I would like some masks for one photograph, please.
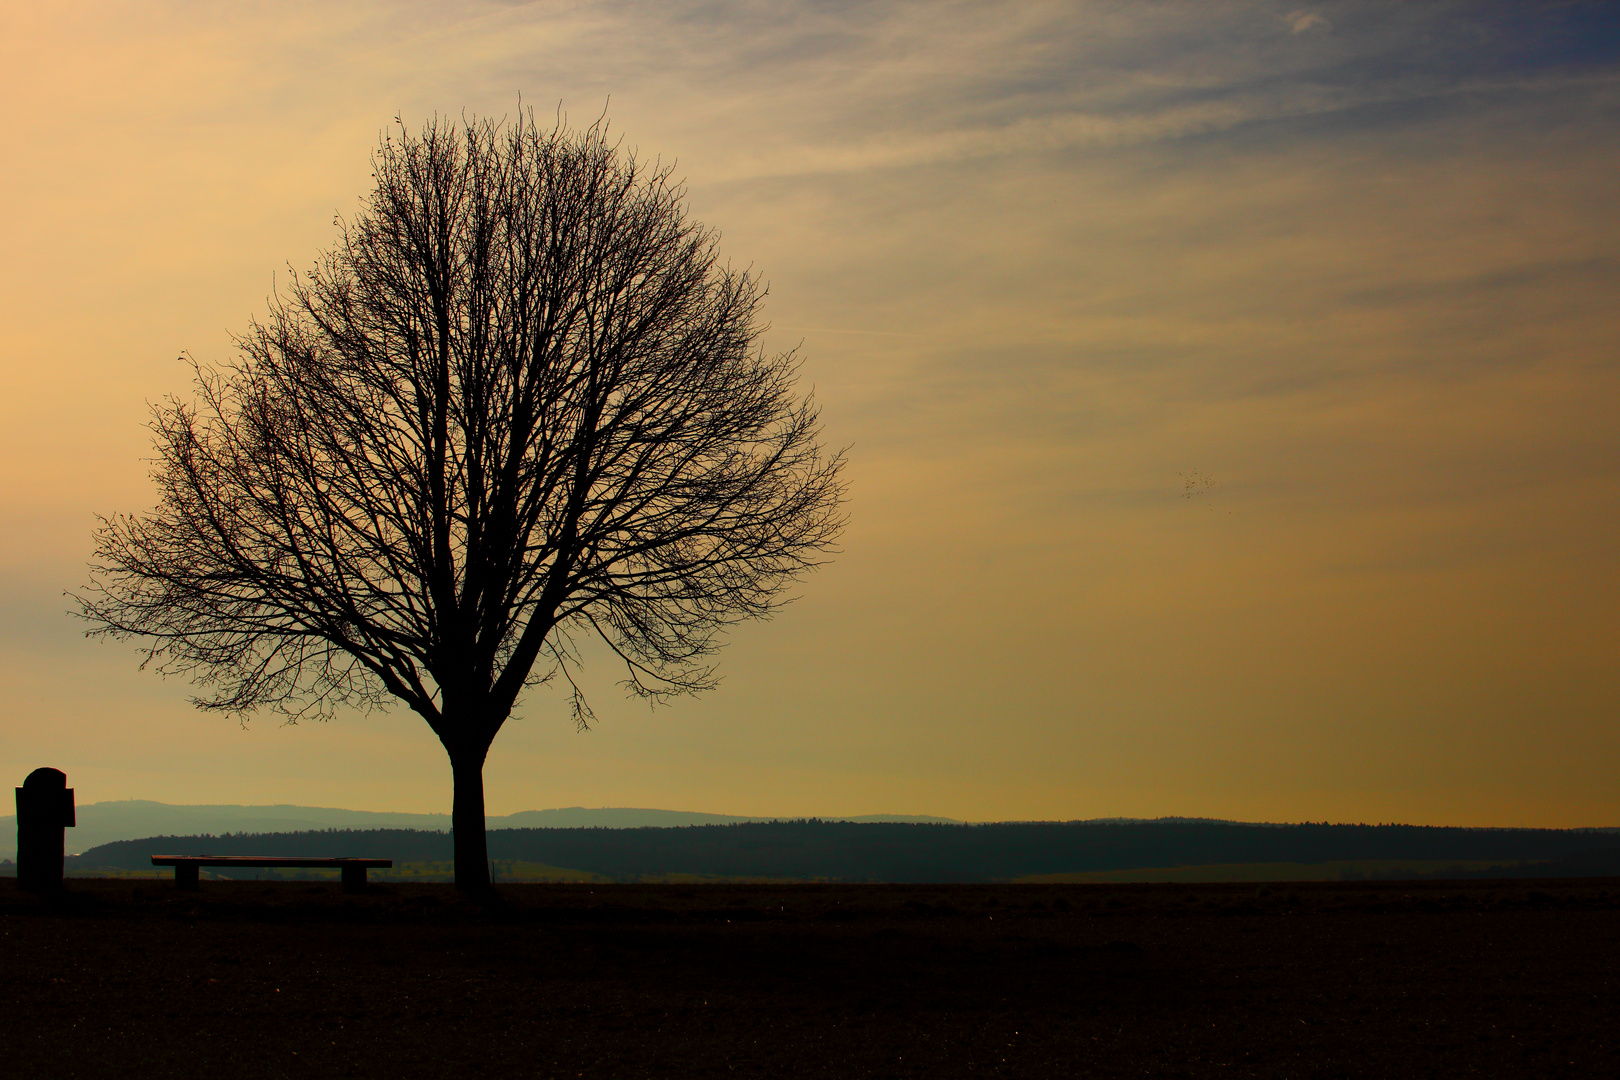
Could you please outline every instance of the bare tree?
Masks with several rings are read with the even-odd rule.
[[[654,699],[713,686],[709,657],[726,625],[772,612],[786,583],[815,565],[841,531],[841,456],[820,450],[815,407],[795,393],[796,356],[759,351],[761,283],[717,260],[715,233],[688,218],[669,169],[620,152],[600,122],[583,131],[537,128],[532,113],[510,124],[430,122],[417,137],[400,127],[374,154],[375,189],[334,246],[236,340],[240,355],[217,369],[195,364],[197,396],[154,407],[156,510],[101,520],[89,587],[76,599],[93,635],[141,639],[146,663],[196,680],[199,707],[241,714],[266,706],[295,719],[400,699],[429,723],[451,758],[457,886],[488,887],[482,770],[491,743],[526,688],[561,676],[571,687],[575,721],[592,719],[575,679],[581,640],[596,635],[624,662],[629,690]]]

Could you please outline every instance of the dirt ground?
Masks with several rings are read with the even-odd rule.
[[[1269,885],[503,885],[496,905],[471,904],[445,885],[375,885],[362,897],[328,884],[207,882],[194,894],[154,881],[72,880],[62,898],[44,902],[0,881],[0,1066],[11,1076],[454,1077],[1509,1077],[1620,1077],[1620,879],[1593,880]]]

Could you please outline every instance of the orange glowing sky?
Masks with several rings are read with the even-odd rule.
[[[495,743],[486,775],[490,813],[570,805],[648,806],[747,814],[927,813],[973,820],[1165,815],[1477,825],[1620,826],[1620,16],[1604,5],[1201,3],[341,3],[9,5],[0,17],[0,86],[10,123],[0,188],[7,210],[0,273],[0,680],[0,775],[62,767],[84,803],[123,798],[447,812],[450,770],[431,732],[407,710],[289,728],[193,712],[185,684],[140,672],[131,646],[83,640],[62,593],[83,583],[95,515],[148,507],[146,403],[188,389],[180,352],[221,360],[288,265],[309,265],[369,186],[369,152],[393,118],[564,110],[577,122],[606,111],[630,148],[679,163],[695,217],[721,230],[726,255],[770,280],[771,347],[802,346],[831,444],[849,447],[850,525],[839,555],[775,621],[741,628],[721,655],[722,689],[654,711],[623,696],[607,663],[590,669],[597,728],[577,735],[559,693],[534,691]]]

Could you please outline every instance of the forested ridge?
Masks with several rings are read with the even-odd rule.
[[[834,822],[807,820],[662,828],[499,829],[489,831],[489,857],[587,871],[623,881],[668,874],[867,882],[986,882],[1032,875],[1215,864],[1304,863],[1361,860],[1431,860],[1529,862],[1587,860],[1602,874],[1604,865],[1620,865],[1620,836],[1611,830],[1483,829],[1402,825],[1301,824],[1264,827],[1226,823],[1006,823],[963,825]],[[396,864],[450,860],[454,846],[448,832],[378,829],[147,838],[103,845],[68,859],[68,870],[149,869],[154,854],[358,856],[393,859]]]

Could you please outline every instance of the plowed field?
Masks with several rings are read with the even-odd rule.
[[[336,884],[207,882],[194,894],[154,881],[73,880],[60,898],[44,902],[0,881],[0,1060],[13,1076],[435,1077],[1511,1077],[1620,1077],[1620,879],[1551,881],[1241,885],[508,885],[493,904],[472,904],[444,885],[374,885],[365,896],[346,896]]]

